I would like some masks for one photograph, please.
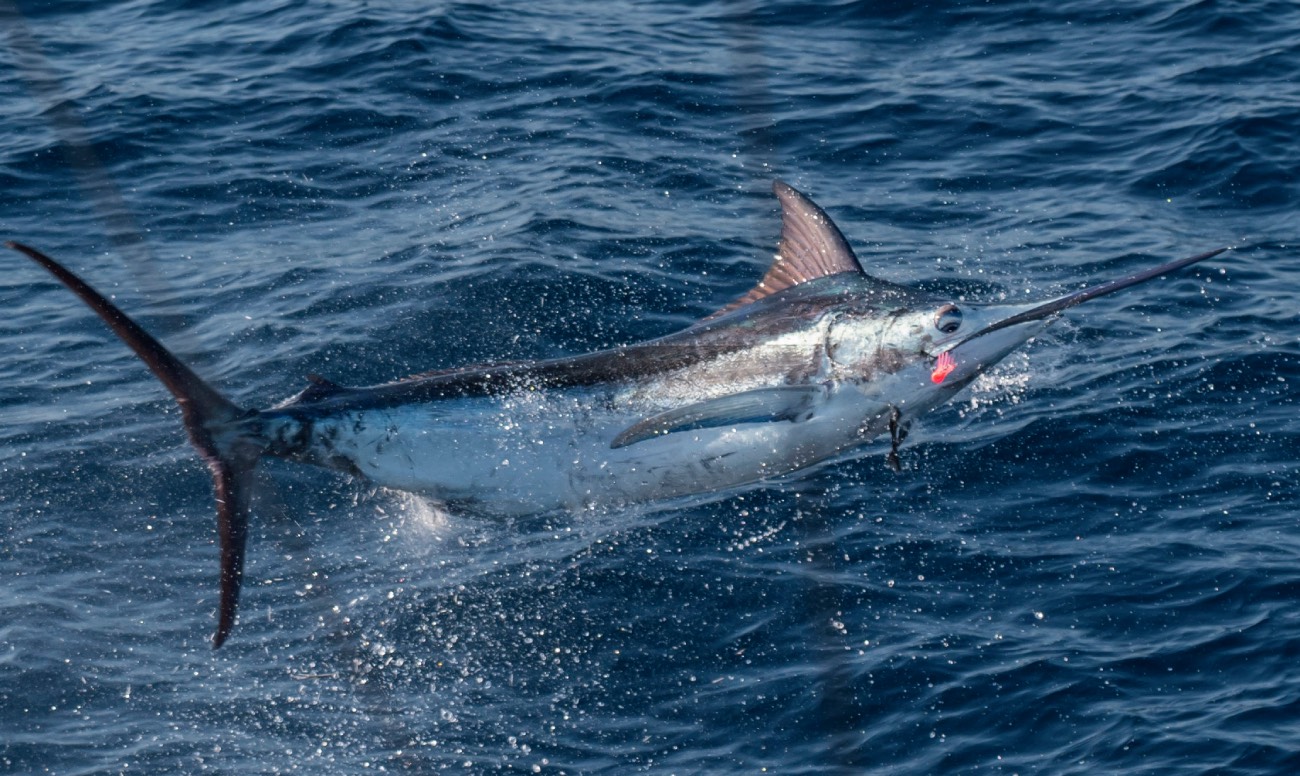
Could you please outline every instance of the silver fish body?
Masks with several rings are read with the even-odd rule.
[[[715,491],[801,470],[889,433],[893,463],[909,421],[945,402],[1070,307],[1207,259],[1221,250],[1188,257],[1040,303],[1026,305],[960,304],[868,275],[829,216],[804,195],[779,181],[773,186],[782,208],[782,232],[774,262],[758,284],[730,306],[682,331],[660,339],[571,358],[484,365],[432,372],[365,389],[340,386],[318,377],[295,397],[266,410],[242,409],[213,389],[120,309],[59,263],[28,246],[11,243],[79,296],[143,361],[177,399],[190,440],[212,471],[221,557],[221,598],[214,647],[222,644],[233,628],[244,562],[253,473],[260,457],[273,456],[348,472],[385,487],[416,492],[486,512],[506,515],[629,504]]]
[[[837,304],[808,305],[793,315],[789,305],[758,303],[663,340],[584,357],[594,373],[572,386],[552,366],[573,361],[446,373],[374,390],[326,388],[244,420],[273,441],[267,453],[358,474],[381,486],[420,493],[494,514],[519,514],[559,508],[576,509],[620,505],[724,489],[801,469],[875,437],[888,426],[886,403],[858,389],[864,374],[835,361],[826,346],[845,306],[843,293],[836,293]],[[639,422],[692,407],[706,407],[705,416],[622,445],[615,440]],[[740,407],[716,404],[736,395],[747,397]]]

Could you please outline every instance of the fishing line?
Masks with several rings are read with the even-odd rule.
[[[59,142],[62,151],[84,197],[104,226],[106,237],[139,280],[155,287],[161,275],[151,274],[158,268],[140,227],[95,150],[89,132],[74,100],[69,97],[55,68],[47,57],[23,16],[12,0],[0,0],[0,24],[5,30],[15,66]]]

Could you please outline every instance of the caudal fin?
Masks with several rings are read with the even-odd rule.
[[[221,559],[220,598],[217,629],[212,640],[214,648],[221,647],[233,628],[242,578],[253,470],[263,450],[257,440],[232,434],[214,435],[215,430],[249,414],[229,401],[208,385],[153,337],[107,299],[62,265],[35,249],[15,242],[7,242],[7,246],[24,254],[43,267],[88,305],[142,360],[175,397],[181,409],[185,427],[192,442],[211,470],[217,509],[217,522]]]

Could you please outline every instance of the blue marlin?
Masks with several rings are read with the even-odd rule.
[[[756,286],[731,304],[677,334],[576,357],[489,364],[434,371],[371,387],[346,387],[313,375],[304,391],[266,410],[245,409],[221,395],[115,305],[63,266],[30,246],[8,243],[47,270],[82,300],[138,355],[178,401],[189,438],[212,472],[220,553],[220,599],[213,647],[220,647],[233,629],[243,571],[253,474],[260,458],[271,456],[347,472],[380,486],[423,494],[476,511],[508,515],[623,505],[732,488],[809,467],[889,434],[891,466],[911,420],[944,403],[1071,307],[1208,259],[1224,249],[1191,256],[1043,302],[1028,304],[963,304],[868,275],[831,217],[806,196],[778,180],[773,186],[782,210],[782,230],[774,262]]]

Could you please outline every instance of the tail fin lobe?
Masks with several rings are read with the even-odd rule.
[[[217,628],[212,637],[213,649],[219,648],[226,640],[233,628],[242,580],[246,544],[251,483],[256,462],[255,456],[251,461],[208,461],[213,477],[215,499],[217,504],[217,523],[221,558],[220,593]]]

